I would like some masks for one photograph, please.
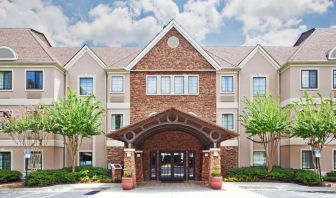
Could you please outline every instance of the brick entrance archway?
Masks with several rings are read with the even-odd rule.
[[[239,136],[237,134],[221,127],[213,123],[203,120],[200,118],[173,108],[167,110],[149,117],[139,122],[110,133],[106,136],[125,142],[127,146],[124,156],[124,167],[131,171],[134,178],[138,181],[149,180],[150,158],[150,153],[156,153],[156,158],[157,164],[155,165],[157,174],[153,179],[160,180],[160,175],[158,172],[162,166],[160,167],[159,157],[162,157],[161,153],[165,153],[168,157],[165,163],[169,166],[173,169],[175,165],[174,160],[169,157],[168,153],[180,155],[177,159],[181,170],[183,164],[184,173],[187,178],[188,171],[184,171],[189,167],[186,164],[188,158],[181,157],[191,152],[195,153],[195,180],[209,181],[211,171],[217,168],[221,169],[220,147],[220,142]],[[169,159],[172,161],[169,165]]]

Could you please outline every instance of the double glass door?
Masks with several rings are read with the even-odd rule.
[[[185,153],[183,152],[161,152],[160,155],[160,180],[163,181],[181,181],[185,180]]]

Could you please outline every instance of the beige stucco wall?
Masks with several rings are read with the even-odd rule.
[[[252,76],[267,76],[267,89],[268,93],[271,93],[276,99],[278,96],[278,73],[275,67],[274,67],[258,52],[241,70],[239,75],[240,77],[240,86],[239,84],[240,89],[239,94],[240,92],[240,102],[239,100],[240,109],[239,110],[241,114],[245,107],[242,101],[244,97],[251,99],[253,94],[252,91]],[[256,150],[260,150],[259,145],[251,143],[251,141],[247,139],[247,135],[245,132],[245,128],[241,125],[239,125],[239,134],[240,132],[239,141],[239,166],[249,166],[253,163],[252,159],[252,155],[254,147],[256,147]]]
[[[84,76],[93,77],[94,81],[93,86],[94,84],[94,94],[97,100],[101,102],[105,109],[106,107],[106,73],[102,67],[87,53],[80,57],[76,63],[68,70],[67,75],[67,86],[74,90],[78,93],[79,87],[79,77]],[[95,166],[106,167],[106,139],[104,134],[93,137],[91,140],[85,139],[81,145],[80,150],[92,150],[93,154],[93,162]],[[105,122],[106,122],[105,118],[102,118],[102,132],[105,132],[106,128]]]

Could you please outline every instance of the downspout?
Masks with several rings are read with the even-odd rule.
[[[63,168],[66,167],[66,139],[64,135],[63,138]],[[65,71],[65,77],[64,75],[65,80],[64,87],[64,97],[66,97],[67,93],[67,73],[69,72]]]
[[[241,105],[240,102],[240,71],[241,70],[237,71],[237,98],[238,108],[238,112],[237,114],[239,118]],[[240,167],[240,135],[239,136],[238,138],[237,136],[238,150],[238,167]],[[240,134],[240,122],[238,118],[237,121],[238,119],[237,129],[237,133]]]
[[[278,94],[279,100],[281,103],[281,99],[280,92],[281,94],[280,90],[281,88],[280,79],[280,69],[277,70],[278,78],[278,83],[277,81],[278,85]],[[280,159],[281,161],[281,139],[279,140],[278,151],[278,166],[282,165],[281,164]]]

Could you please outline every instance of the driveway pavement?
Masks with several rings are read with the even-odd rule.
[[[213,190],[201,185],[193,183],[177,183],[173,184],[151,183],[139,186],[135,189],[128,191],[121,190],[120,184],[82,184],[60,185],[50,187],[40,188],[3,189],[0,189],[0,198],[66,198],[70,197],[83,198],[109,198],[113,197],[134,198],[215,198],[219,197],[232,198],[310,198],[336,198],[336,188],[316,187],[310,187],[286,183],[245,183],[233,182],[231,183],[224,183],[222,190]]]

